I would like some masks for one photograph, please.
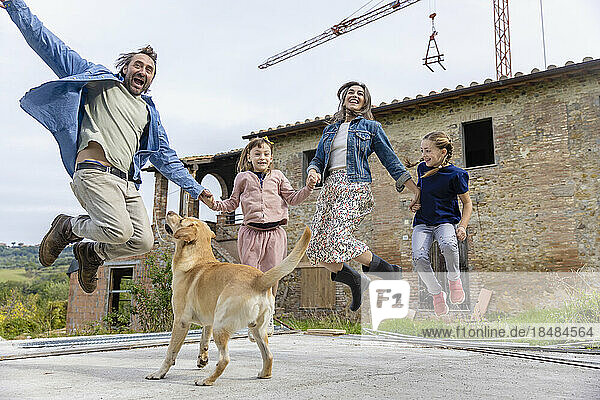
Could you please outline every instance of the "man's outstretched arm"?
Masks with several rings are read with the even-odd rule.
[[[159,140],[159,148],[157,152],[153,153],[150,157],[150,161],[159,171],[165,177],[179,186],[190,194],[195,199],[199,199],[207,188],[199,184],[185,167],[173,149],[171,149],[164,129],[161,124],[158,126],[159,132],[158,136]]]
[[[11,18],[23,35],[25,39],[30,46],[55,73],[60,78],[81,73],[90,68],[93,64],[84,59],[76,52],[71,49],[61,40],[45,27],[39,19],[32,13],[23,0],[0,0],[1,6],[6,9]]]

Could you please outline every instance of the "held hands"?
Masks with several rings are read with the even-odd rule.
[[[310,169],[308,174],[307,181],[307,185],[310,189],[314,189],[317,183],[318,184],[321,180],[321,174],[319,174],[316,170],[312,169]]]
[[[409,206],[410,211],[411,211],[414,213],[418,211],[421,207],[421,205],[418,199],[413,199],[410,205]]]
[[[211,209],[214,209],[214,198],[212,194],[209,190],[205,189],[200,195],[200,200]]]
[[[467,236],[466,229],[464,226],[461,226],[459,225],[456,230],[456,236],[459,241],[463,241],[465,240]]]
[[[307,178],[306,186],[310,188],[312,191],[315,187],[319,180],[319,177],[314,174],[309,173],[308,177]],[[315,170],[311,170],[311,172],[313,171]]]
[[[420,189],[416,189],[414,197],[409,206],[410,211],[415,212],[416,212],[421,208],[420,199]]]

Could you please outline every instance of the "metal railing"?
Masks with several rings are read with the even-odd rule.
[[[240,214],[233,212],[223,212],[217,215],[217,221],[216,221],[218,225],[227,226],[241,224],[243,220],[243,214],[239,213]]]

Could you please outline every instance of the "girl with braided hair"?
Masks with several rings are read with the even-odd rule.
[[[433,298],[435,315],[439,316],[447,314],[448,308],[446,301],[447,294],[443,290],[433,271],[430,260],[430,249],[433,239],[437,241],[446,263],[450,302],[454,304],[460,304],[465,300],[465,295],[460,277],[458,244],[457,239],[463,241],[466,237],[466,229],[472,213],[472,204],[468,190],[468,173],[450,163],[453,152],[453,145],[449,136],[442,132],[431,132],[422,139],[421,146],[422,157],[417,167],[418,180],[417,184],[421,191],[420,202],[411,207],[411,211],[416,211],[413,223],[412,243],[413,265]],[[461,217],[457,197],[462,202],[463,212]],[[408,163],[410,168],[418,163]]]

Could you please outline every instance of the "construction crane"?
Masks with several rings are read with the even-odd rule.
[[[496,71],[497,79],[499,79],[503,76],[512,77],[510,43],[509,19],[508,4],[508,0],[494,0],[494,18],[496,65]]]
[[[347,18],[318,35],[271,57],[257,67],[264,69],[302,53],[338,37],[414,4],[421,0],[395,0],[372,10],[353,18]],[[512,76],[511,67],[509,26],[508,9],[508,0],[493,0],[494,10],[494,19],[496,51],[496,71],[498,80],[501,76]],[[424,64],[431,69],[428,64],[432,62],[440,62],[443,55],[438,53],[432,60],[429,54],[430,48],[428,46],[428,51],[424,60]],[[430,47],[437,33],[434,28],[434,32],[430,38]],[[435,47],[437,52],[437,43]]]

